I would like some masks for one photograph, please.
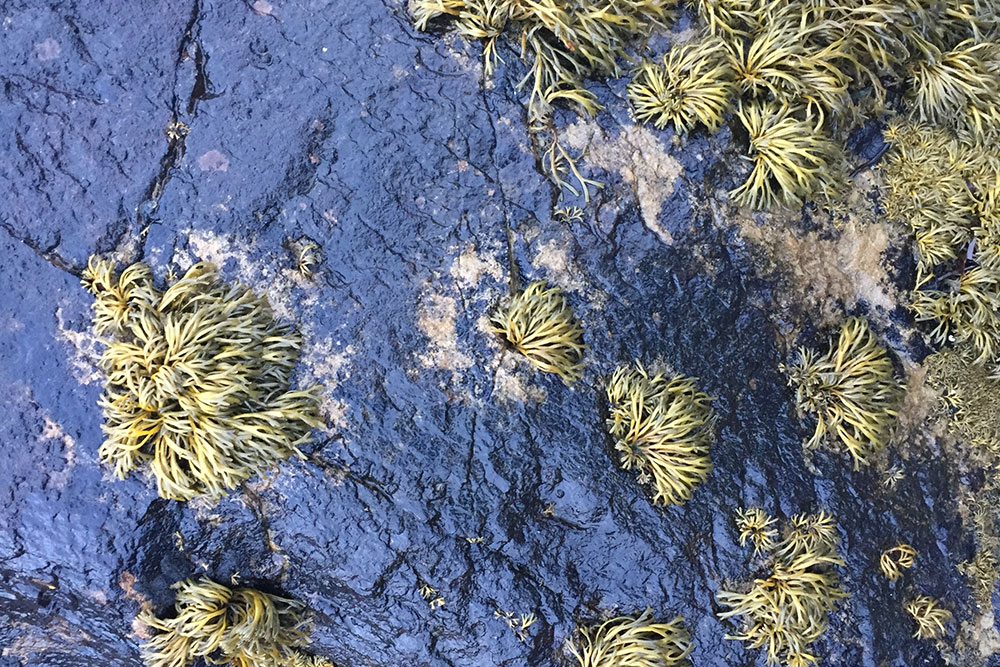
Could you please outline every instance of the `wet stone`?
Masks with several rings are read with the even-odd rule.
[[[730,217],[721,193],[733,184],[739,150],[732,128],[675,142],[672,132],[635,128],[616,81],[597,89],[608,110],[592,121],[560,111],[560,128],[586,123],[595,157],[587,173],[605,182],[578,222],[558,222],[551,213],[558,196],[531,151],[523,105],[510,83],[521,75],[515,54],[505,51],[496,86],[483,90],[476,44],[412,30],[405,3],[261,2],[61,3],[58,11],[15,1],[2,11],[0,82],[0,182],[8,196],[0,212],[0,282],[5,288],[0,330],[0,386],[8,399],[0,430],[0,665],[141,665],[132,619],[143,605],[169,605],[172,581],[205,574],[304,599],[314,612],[313,650],[343,665],[570,665],[564,644],[577,624],[652,607],[665,619],[682,613],[695,642],[694,665],[762,665],[759,652],[722,637],[736,626],[717,620],[716,592],[759,576],[759,566],[737,542],[734,508],[753,504],[782,517],[827,508],[838,519],[849,599],[831,617],[831,630],[815,645],[825,665],[940,665],[934,644],[912,640],[904,588],[881,577],[877,557],[889,545],[906,540],[920,553],[909,580],[916,590],[945,599],[960,623],[976,618],[967,583],[955,566],[975,553],[959,504],[961,477],[932,435],[906,451],[905,478],[890,493],[874,469],[853,472],[846,452],[821,450],[805,462],[800,444],[812,426],[800,424],[779,365],[790,353],[788,296]],[[99,355],[78,273],[94,252],[150,262],[159,279],[203,259],[217,263],[225,279],[247,282],[305,334],[300,377],[323,385],[324,428],[304,453],[216,503],[163,501],[141,473],[119,482],[96,460],[101,438]],[[621,470],[605,429],[604,377],[635,358],[699,378],[699,387],[716,398],[715,470],[684,507],[654,507],[631,471]],[[482,319],[507,292],[513,261],[523,281],[546,280],[563,288],[585,331],[587,367],[574,388],[538,372],[487,333]],[[289,241],[314,241],[321,257],[309,279],[299,274]],[[538,616],[521,642],[496,610]],[[427,585],[445,600],[433,608],[420,590]]]

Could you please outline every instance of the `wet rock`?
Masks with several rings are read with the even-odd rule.
[[[852,594],[817,647],[827,665],[940,665],[937,648],[914,640],[902,605],[910,588],[946,599],[960,622],[975,618],[965,582],[955,568],[974,548],[960,517],[958,474],[932,436],[905,446],[905,479],[888,492],[876,470],[853,472],[845,453],[819,452],[806,466],[800,444],[805,435],[778,367],[810,301],[777,279],[718,194],[731,184],[738,150],[730,130],[673,141],[671,133],[633,127],[616,81],[599,92],[609,109],[593,122],[562,113],[562,127],[583,124],[579,147],[597,150],[589,174],[605,181],[581,222],[561,224],[551,216],[558,194],[540,171],[513,87],[520,66],[509,52],[495,88],[483,90],[476,45],[412,30],[404,3],[234,3],[199,0],[187,3],[66,3],[44,10],[16,1],[4,9],[2,82],[0,182],[10,197],[0,214],[3,298],[0,380],[8,401],[0,427],[0,643],[8,665],[141,664],[131,620],[142,605],[168,605],[176,579],[204,573],[304,598],[316,612],[315,650],[345,665],[559,665],[576,622],[647,607],[684,615],[695,639],[694,665],[759,665],[759,654],[723,637],[733,627],[716,619],[715,591],[757,576],[749,552],[737,546],[732,509],[753,503],[781,516],[828,507],[838,519],[845,551],[844,585]],[[322,382],[327,425],[302,461],[290,461],[216,504],[163,502],[141,475],[115,482],[96,459],[101,438],[96,344],[89,332],[89,297],[77,284],[78,271],[94,251],[149,261],[159,275],[204,259],[268,295],[278,314],[296,321],[305,335],[302,380]],[[700,380],[720,413],[714,473],[683,508],[654,508],[630,472],[620,470],[603,427],[602,376],[632,359],[660,362]],[[486,333],[482,318],[507,290],[513,266],[524,281],[543,278],[566,289],[591,345],[585,378],[572,389],[536,371]],[[876,567],[881,550],[903,539],[920,553],[907,585],[886,582]],[[315,241],[322,255],[311,279],[298,274],[288,241]],[[498,610],[539,617],[523,643],[494,612]],[[419,590],[430,585],[446,602],[433,609]]]

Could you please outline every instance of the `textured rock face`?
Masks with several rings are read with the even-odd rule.
[[[2,158],[0,384],[7,400],[0,427],[0,665],[141,665],[131,621],[142,604],[168,605],[172,581],[202,573],[276,589],[306,601],[315,611],[314,649],[343,665],[560,665],[575,622],[652,606],[665,617],[683,613],[695,639],[695,665],[758,665],[760,655],[722,637],[734,627],[716,619],[715,592],[759,573],[735,540],[734,507],[756,503],[781,516],[827,507],[839,520],[847,564],[841,573],[850,596],[818,650],[830,665],[937,665],[941,660],[932,643],[913,641],[902,588],[885,582],[876,567],[881,550],[905,540],[920,552],[910,585],[949,602],[959,621],[977,620],[956,563],[972,556],[974,544],[959,515],[959,491],[980,483],[919,429],[893,453],[907,475],[891,492],[875,469],[854,473],[845,453],[817,454],[808,470],[799,447],[805,433],[778,368],[796,301],[812,304],[810,289],[774,281],[755,251],[755,240],[816,260],[805,230],[780,237],[729,217],[714,197],[734,169],[729,131],[671,144],[670,135],[633,127],[617,82],[600,93],[610,109],[591,122],[558,112],[572,144],[592,145],[605,188],[589,206],[583,223],[553,220],[554,192],[530,150],[522,107],[507,82],[483,91],[475,44],[414,32],[403,3],[285,2],[0,4]],[[204,259],[266,294],[279,315],[296,321],[306,338],[300,381],[322,383],[327,426],[303,462],[291,461],[216,504],[164,502],[142,475],[114,482],[98,462],[100,377],[80,270],[94,252],[149,262],[160,275]],[[720,414],[714,472],[683,508],[654,508],[631,474],[618,468],[603,426],[602,375],[633,359],[658,360],[701,381]],[[483,316],[507,290],[512,267],[565,288],[591,345],[585,378],[571,390],[506,351],[486,332]],[[851,227],[831,241],[826,269],[858,297],[845,305],[863,314],[873,301],[864,267],[831,265],[861,236]],[[295,243],[315,241],[322,259],[310,280],[296,272]],[[538,616],[524,643],[494,613],[497,609]],[[419,593],[423,585],[435,588],[446,604],[433,610]],[[872,307],[883,324],[905,322],[905,314]],[[911,346],[893,332],[889,339],[905,356]]]

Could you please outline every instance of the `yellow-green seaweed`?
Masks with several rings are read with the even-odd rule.
[[[938,600],[926,595],[918,595],[903,606],[917,624],[917,629],[913,636],[918,639],[937,639],[942,637],[946,630],[946,625],[952,617],[951,612],[939,606]]]
[[[298,447],[309,440],[311,428],[319,425],[317,386],[307,390],[290,390],[292,372],[298,356],[301,338],[288,327],[277,323],[266,300],[244,286],[224,283],[211,263],[196,263],[184,276],[162,291],[155,287],[151,271],[144,262],[131,265],[116,276],[113,262],[91,257],[82,282],[94,295],[94,329],[107,345],[99,363],[107,378],[100,404],[103,409],[105,440],[98,453],[109,464],[120,479],[147,462],[155,478],[160,497],[183,500],[199,496],[217,497],[249,477],[272,468],[281,459],[300,454]]]
[[[304,604],[296,600],[280,597],[250,588],[232,588],[203,577],[196,579],[185,579],[171,586],[177,591],[173,615],[162,619],[149,611],[141,612],[138,620],[154,632],[141,648],[146,667],[188,667],[201,658],[209,663],[237,667],[333,667],[332,663],[322,657],[307,655],[301,650],[309,645],[307,612]]]
[[[753,507],[745,509],[737,509],[737,518],[736,523],[739,530],[739,544],[746,547],[747,542],[753,543],[755,556],[772,551],[777,545],[778,530],[773,525],[777,523],[777,519],[765,513],[761,508]]]
[[[724,43],[719,38],[709,37],[694,43],[674,46],[664,55],[662,64],[643,59],[626,91],[635,111],[636,119],[642,122],[652,122],[655,127],[662,129],[672,122],[678,134],[689,132],[699,123],[714,132],[719,128],[735,87],[733,79],[734,73],[727,59]]]
[[[499,309],[491,318],[492,330],[502,336],[541,371],[557,374],[568,385],[579,379],[583,366],[583,354],[586,347],[583,343],[583,330],[578,324],[564,293],[557,287],[549,287],[545,281],[535,281],[514,297],[506,307]]]
[[[640,363],[632,367],[620,367],[611,376],[606,390],[610,413],[606,423],[608,431],[614,437],[622,468],[637,469],[640,484],[652,484],[653,502],[665,505],[685,503],[711,472],[710,444],[714,439],[712,398],[697,389],[696,379],[680,375],[668,377],[662,372],[650,376]]]
[[[804,444],[806,449],[814,449],[828,439],[835,439],[845,446],[853,458],[855,469],[870,463],[871,456],[888,444],[896,420],[897,408],[902,395],[900,385],[894,376],[892,363],[885,349],[880,345],[864,319],[854,317],[848,319],[842,327],[835,343],[823,355],[806,348],[799,348],[796,362],[782,369],[787,373],[790,385],[795,389],[797,410],[802,418],[810,417],[816,420],[814,432]]]
[[[652,609],[648,608],[639,616],[624,616],[613,618],[597,626],[577,628],[578,637],[568,647],[579,663],[579,667],[671,667],[688,664],[687,658],[694,648],[688,631],[684,628],[682,616],[677,616],[667,623],[655,622]]]
[[[835,567],[844,563],[836,551],[839,538],[831,516],[822,511],[819,515],[796,515],[783,531],[783,538],[776,546],[770,575],[766,578],[757,578],[748,592],[720,591],[717,597],[719,603],[730,609],[719,614],[720,618],[743,617],[743,631],[726,637],[743,641],[751,648],[766,647],[767,664],[781,664],[790,667],[805,667],[819,662],[810,645],[821,637],[829,625],[829,615],[836,603],[849,595],[840,587]]]
[[[899,544],[883,552],[880,558],[880,568],[884,576],[891,581],[899,579],[903,574],[902,570],[912,568],[917,554],[915,548],[908,544]]]

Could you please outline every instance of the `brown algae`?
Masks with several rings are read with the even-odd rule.
[[[900,544],[883,552],[880,558],[880,568],[884,576],[891,581],[897,580],[903,575],[903,570],[911,568],[914,564],[917,553],[915,549],[909,544]]]
[[[570,646],[570,650],[579,662],[579,667],[670,667],[688,664],[687,658],[693,649],[690,635],[683,625],[684,617],[678,616],[666,623],[654,622],[652,609],[647,608],[643,613],[635,617],[623,616],[610,619],[598,626],[578,628],[578,636]]]
[[[311,428],[319,425],[317,388],[290,390],[291,376],[299,353],[300,339],[289,327],[277,323],[266,300],[244,286],[223,283],[212,264],[199,262],[165,290],[156,288],[148,265],[135,263],[116,276],[114,263],[92,256],[82,282],[94,295],[94,329],[107,345],[99,364],[107,377],[100,404],[103,409],[105,440],[99,450],[100,458],[111,465],[119,479],[148,462],[161,497],[182,500],[200,496],[218,497],[252,476],[272,468],[280,460],[300,453],[297,447],[309,441]]]
[[[668,377],[662,372],[650,376],[638,362],[634,367],[620,367],[613,373],[606,387],[609,410],[606,426],[613,439],[623,468],[637,471],[640,484],[652,484],[653,502],[665,505],[682,504],[690,498],[693,492],[708,476],[712,469],[709,447],[714,438],[713,423],[715,418],[711,397],[697,389],[696,379],[680,375]]]
[[[913,618],[917,625],[917,629],[913,636],[918,639],[939,639],[944,635],[948,621],[952,618],[951,612],[939,606],[939,601],[927,595],[918,595],[904,605],[905,610]]]
[[[819,515],[797,515],[784,527],[782,540],[775,546],[770,574],[765,578],[757,578],[748,592],[720,591],[717,598],[720,604],[731,609],[719,614],[720,618],[742,617],[744,630],[726,637],[743,641],[751,648],[765,647],[767,663],[803,667],[817,663],[818,659],[809,646],[823,635],[829,624],[828,616],[837,602],[849,596],[840,586],[835,567],[844,564],[836,549],[839,538],[831,516],[822,511]]]
[[[747,509],[736,509],[737,518],[736,523],[739,532],[739,544],[745,547],[748,541],[754,545],[754,556],[773,551],[777,545],[778,531],[775,526],[777,519],[765,513],[761,508],[752,507]]]
[[[828,439],[839,441],[853,457],[855,469],[870,463],[871,457],[889,442],[895,422],[902,388],[894,376],[892,363],[885,349],[880,345],[864,319],[851,317],[842,327],[836,342],[823,355],[806,348],[799,348],[797,361],[783,369],[788,375],[789,385],[795,389],[797,410],[802,418],[811,417],[817,422],[812,435],[804,444],[805,449],[814,449]]]
[[[498,310],[490,319],[494,333],[501,335],[536,367],[545,372],[557,374],[568,385],[579,379],[583,366],[583,354],[586,347],[583,343],[583,330],[578,324],[562,290],[557,287],[550,287],[543,281],[535,281],[524,290],[512,298],[507,306]]]
[[[333,667],[332,663],[321,657],[307,655],[301,651],[309,644],[307,612],[304,604],[296,600],[279,597],[250,588],[231,588],[204,577],[180,581],[172,586],[177,591],[173,615],[162,619],[148,611],[140,612],[139,621],[153,630],[153,636],[142,647],[143,659],[148,667],[188,667],[201,659],[211,664],[230,665],[237,667]]]

